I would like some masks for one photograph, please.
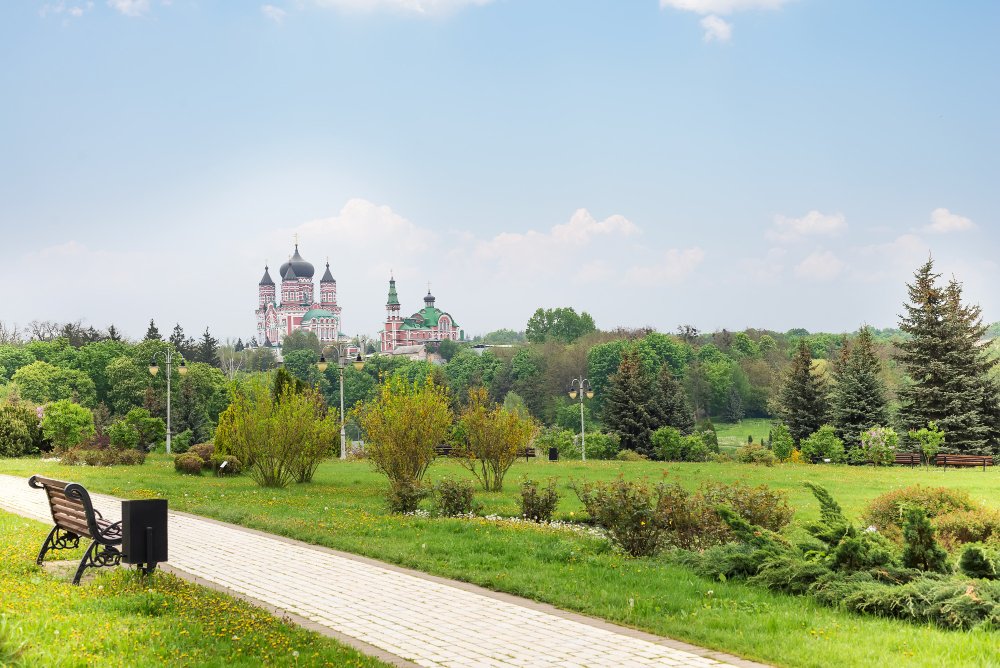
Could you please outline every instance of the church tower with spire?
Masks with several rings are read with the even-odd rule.
[[[415,346],[420,347],[427,344],[436,344],[445,339],[456,341],[464,340],[464,330],[460,330],[452,315],[435,307],[435,298],[431,293],[429,283],[427,294],[424,298],[424,308],[408,317],[402,316],[394,278],[390,276],[389,291],[386,306],[386,319],[381,336],[381,353],[392,353],[403,347]]]

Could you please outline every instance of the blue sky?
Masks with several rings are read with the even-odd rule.
[[[379,330],[390,269],[396,276],[404,308],[418,309],[428,279],[439,302],[470,333],[522,326],[536,307],[572,306],[592,313],[600,326],[700,327],[853,330],[862,322],[893,327],[905,296],[904,281],[931,250],[941,270],[962,280],[989,320],[1000,319],[995,253],[1000,205],[998,3],[861,2],[824,0],[634,0],[611,2],[524,0],[302,0],[264,3],[121,0],[55,3],[13,1],[0,4],[0,222],[0,261],[7,275],[0,319],[23,324],[32,319],[77,319],[141,336],[148,320],[234,337],[252,334],[257,285],[265,259],[280,265],[298,232],[303,255],[319,267],[329,255],[348,332]]]

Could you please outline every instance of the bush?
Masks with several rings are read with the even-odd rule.
[[[192,475],[201,475],[203,464],[203,460],[197,455],[193,453],[184,453],[176,455],[174,459],[175,471]]]
[[[898,439],[896,432],[892,428],[874,427],[861,433],[861,450],[866,459],[873,461],[877,465],[889,466],[894,462],[895,450]]]
[[[139,442],[138,447],[148,452],[153,448],[155,444],[164,441],[166,436],[166,424],[161,418],[153,418],[147,409],[136,408],[129,411],[124,420],[127,424],[131,425],[138,435]]]
[[[587,459],[596,460],[614,460],[620,449],[620,437],[614,433],[607,433],[596,431],[586,433],[585,442]]]
[[[75,447],[96,433],[93,421],[93,416],[90,410],[84,407],[66,400],[60,400],[49,405],[45,408],[42,427],[46,439],[51,439],[59,452],[65,452]]]
[[[935,530],[926,513],[921,508],[909,508],[906,515],[906,524],[903,530],[904,546],[902,557],[903,564],[908,568],[915,568],[926,571],[943,573],[947,571],[947,553],[937,542],[935,538]]]
[[[627,481],[620,477],[612,482],[583,482],[579,484],[571,480],[571,486],[593,520],[607,532],[612,543],[632,557],[642,557],[654,555],[662,546],[666,535],[670,528],[665,513],[656,512],[664,501],[666,486],[661,483],[653,487],[643,483]]]
[[[189,452],[194,435],[192,430],[188,429],[178,434],[172,436],[171,441],[171,454],[175,454],[177,455]]]
[[[878,497],[871,502],[862,513],[862,520],[865,525],[873,526],[893,540],[899,541],[902,536],[902,528],[906,520],[906,511],[910,508],[918,508],[924,511],[928,517],[933,518],[962,510],[966,511],[978,509],[970,497],[968,491],[941,487],[935,488],[923,487],[919,485],[891,491]]]
[[[972,543],[987,542],[1000,534],[1000,509],[980,507],[972,510],[960,510],[936,516],[934,523],[938,533],[939,540],[946,549],[953,550],[962,544]]]
[[[668,461],[706,461],[711,448],[705,443],[706,434],[715,434],[711,431],[697,432],[689,436],[682,436],[679,431],[671,427],[662,427],[651,434],[651,442],[663,460]],[[716,444],[715,453],[719,450]]]
[[[806,462],[812,462],[815,458],[828,459],[832,462],[837,463],[843,462],[845,458],[845,453],[843,441],[836,437],[834,426],[825,425],[801,442],[801,452]]]
[[[695,434],[700,434],[705,445],[711,452],[719,453],[719,446],[718,439],[715,427],[710,418],[705,418],[697,427]]]
[[[640,454],[632,450],[624,449],[618,452],[615,458],[617,461],[630,462],[648,461],[649,459],[646,455]]]
[[[401,514],[414,512],[419,506],[420,501],[428,496],[428,490],[420,481],[408,480],[404,479],[390,482],[390,488],[386,496],[388,510],[393,513]]]
[[[64,465],[111,466],[121,465],[126,466],[143,465],[147,454],[138,450],[121,450],[112,448],[87,450],[77,448],[64,453],[59,462]]]
[[[751,443],[747,443],[736,449],[734,456],[736,460],[741,463],[763,465],[769,467],[773,466],[775,459],[775,455],[770,451],[759,444]]]
[[[502,491],[505,475],[517,458],[532,441],[536,432],[536,425],[530,417],[521,417],[516,411],[512,412],[500,405],[491,403],[486,388],[479,387],[469,390],[469,401],[460,418],[460,423],[465,433],[465,442],[459,453],[459,463],[471,472],[487,491]]]
[[[435,455],[434,446],[445,440],[452,422],[446,390],[436,385],[428,378],[421,384],[415,383],[409,384],[400,376],[394,376],[379,387],[376,397],[359,405],[353,412],[355,419],[365,434],[365,449],[368,460],[375,471],[387,477],[391,483],[416,482],[421,480]]]
[[[467,479],[458,480],[446,477],[440,480],[437,485],[430,485],[430,490],[433,495],[435,507],[438,513],[443,516],[451,516],[466,515],[479,512],[483,506],[474,502],[474,487],[472,481]]]
[[[529,519],[536,522],[550,522],[559,500],[560,496],[556,488],[556,480],[549,477],[546,487],[539,492],[539,482],[529,479],[519,483],[519,494],[522,518]]]
[[[110,425],[106,428],[105,433],[109,441],[109,446],[119,449],[134,449],[138,447],[140,443],[140,438],[138,433],[133,426],[124,420],[121,420]]]
[[[769,444],[776,460],[783,462],[789,460],[795,452],[794,441],[786,426],[779,422],[770,432]]]
[[[231,455],[220,455],[216,454],[211,457],[211,467],[215,476],[220,477],[224,477],[235,476],[241,474],[243,470],[243,466],[239,459]]]
[[[546,456],[550,448],[554,447],[557,449],[560,459],[578,459],[582,456],[577,446],[572,432],[554,427],[542,429],[536,437],[535,442],[536,448],[542,449]]]
[[[0,412],[0,457],[20,457],[26,453],[32,442],[31,434],[28,425],[8,407],[4,407]]]
[[[959,561],[959,571],[968,577],[979,579],[996,579],[997,575],[995,559],[980,546],[970,546],[964,550]]]
[[[215,454],[215,447],[214,443],[203,443],[191,446],[188,451],[200,457],[204,463],[204,468],[212,468],[212,459]]]

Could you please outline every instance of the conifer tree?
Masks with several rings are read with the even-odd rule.
[[[123,340],[120,333],[113,324],[108,327],[108,340],[116,342]]]
[[[616,373],[611,376],[604,412],[604,421],[609,428],[619,436],[621,449],[628,449],[651,457],[655,454],[650,438],[656,422],[651,412],[651,401],[653,390],[652,382],[644,368],[639,351],[634,345],[622,352],[622,360]]]
[[[195,359],[196,343],[193,338],[186,337],[183,329],[177,322],[168,340],[173,344],[175,350],[179,352],[184,357],[190,359]]]
[[[143,341],[158,340],[163,340],[155,324],[153,319],[151,319],[146,333]]]
[[[799,339],[797,349],[789,372],[779,396],[783,414],[783,420],[796,444],[817,430],[826,422],[828,407],[825,384],[822,379],[812,374],[812,349],[805,337]]]
[[[962,286],[954,279],[943,288],[936,283],[941,274],[933,274],[933,258],[916,271],[914,283],[908,285],[910,304],[904,304],[906,315],[901,318],[900,328],[912,337],[900,343],[897,359],[904,364],[912,382],[900,391],[899,421],[904,433],[926,427],[933,420],[946,435],[943,453],[994,454],[997,450],[997,429],[1000,425],[1000,387],[988,376],[991,366],[988,350],[977,345],[985,331],[979,306],[961,304]]]
[[[881,375],[882,363],[876,352],[871,329],[864,325],[853,343],[847,342],[845,335],[840,354],[833,366],[836,383],[832,393],[832,422],[838,436],[844,443],[845,450],[849,451],[861,445],[860,434],[868,429],[878,426],[888,426],[890,420],[886,387]]]
[[[725,418],[727,422],[736,423],[743,419],[744,413],[741,396],[735,387],[730,387],[728,394],[725,412]]]
[[[937,542],[935,536],[936,531],[929,519],[925,510],[921,508],[914,507],[907,510],[906,523],[903,531],[904,545],[902,560],[904,566],[932,572],[946,572],[948,564],[948,554]]]
[[[218,340],[210,335],[208,327],[206,329],[201,340],[198,345],[197,354],[197,361],[202,362],[217,367],[221,364],[217,356],[218,346]]]
[[[656,378],[650,410],[655,423],[655,428],[666,426],[674,428],[683,435],[689,435],[694,431],[695,423],[695,417],[686,392],[680,382],[665,362]]]

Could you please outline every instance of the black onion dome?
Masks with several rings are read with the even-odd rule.
[[[263,276],[259,284],[259,285],[263,286],[268,285],[274,286],[274,283],[269,274],[268,268],[269,267],[265,266],[265,271]]]
[[[279,270],[280,275],[284,277],[289,267],[293,268],[295,276],[301,278],[312,278],[314,274],[314,266],[310,263],[304,260],[299,253],[298,247],[296,243],[295,251],[289,262],[282,264]]]
[[[320,282],[323,283],[336,283],[336,282],[331,273],[329,268],[329,264],[327,261],[326,266],[326,270]]]
[[[293,281],[297,280],[297,274],[292,266],[288,266],[287,264],[283,266],[284,268],[282,281]]]
[[[431,293],[429,289],[427,294],[424,298],[425,303],[432,304],[434,303],[435,299],[435,298]]]

